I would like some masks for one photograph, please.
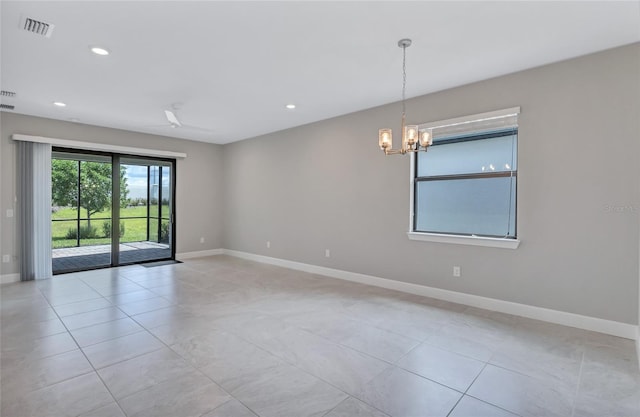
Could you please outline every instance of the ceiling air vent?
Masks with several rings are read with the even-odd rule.
[[[3,90],[0,91],[0,96],[5,97],[7,97],[12,98],[16,96],[16,93],[14,92]]]
[[[31,32],[38,35],[50,38],[53,31],[55,25],[34,19],[28,17],[24,17],[21,23],[21,28],[26,31]]]
[[[0,104],[0,110],[14,110],[15,108],[15,106],[13,105],[4,104]]]

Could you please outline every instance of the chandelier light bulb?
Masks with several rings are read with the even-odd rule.
[[[409,146],[413,146],[417,143],[418,139],[418,130],[417,126],[413,125],[408,125],[410,126],[406,126],[405,130],[406,142]]]
[[[432,143],[432,137],[431,133],[427,130],[424,130],[420,132],[420,146],[424,147],[425,148],[431,145]]]
[[[390,129],[380,129],[379,132],[379,145],[382,150],[391,149],[392,147],[392,130]]]

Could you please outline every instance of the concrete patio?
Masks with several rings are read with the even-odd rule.
[[[52,254],[53,269],[54,273],[59,273],[75,271],[111,265],[111,245],[94,245],[92,246],[86,246],[67,248],[53,249]],[[120,258],[120,264],[126,264],[155,260],[167,259],[171,257],[171,250],[169,245],[155,242],[131,242],[119,244]]]

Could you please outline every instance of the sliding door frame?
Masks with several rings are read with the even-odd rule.
[[[119,231],[120,227],[120,161],[120,155],[116,154],[112,154],[112,190],[111,213],[111,266],[119,266],[120,253],[119,249],[120,245],[120,235]]]
[[[72,270],[54,273],[54,275],[89,270],[108,268],[169,260],[175,260],[176,250],[176,172],[177,160],[173,158],[168,158],[116,153],[54,146],[51,153],[59,152],[82,155],[96,155],[110,157],[112,166],[111,233],[111,265],[101,265],[79,270]],[[170,204],[169,228],[170,232],[170,257],[143,261],[137,261],[125,263],[120,262],[120,253],[119,249],[120,241],[120,173],[121,159],[129,159],[127,158],[148,161],[152,167],[154,162],[167,163],[171,167],[169,180],[171,197]],[[147,191],[147,241],[149,238],[149,201],[150,195]],[[161,223],[161,208],[162,202],[158,200],[159,212],[159,226]],[[149,190],[150,175],[147,174],[147,190]],[[159,177],[159,188],[162,188],[162,178]],[[160,190],[159,196],[163,195]]]
[[[176,203],[176,178],[177,174],[176,170],[177,160],[172,158],[168,158],[145,156],[130,154],[119,154],[113,153],[118,156],[118,176],[121,159],[130,159],[145,160],[151,162],[160,162],[169,164],[171,168],[170,173],[170,196],[171,194],[170,207],[171,215],[169,216],[170,232],[170,240],[171,256],[167,258],[156,259],[148,261],[131,262],[127,263],[121,263],[116,266],[121,266],[169,260],[175,260],[176,248],[176,223],[175,219]],[[147,183],[147,217],[149,217],[150,203],[151,199],[150,188]],[[119,228],[117,231],[113,229],[115,224],[119,227],[119,223],[112,222],[112,227],[112,235],[117,234],[119,242]],[[157,222],[161,223],[160,212],[161,214],[161,201],[158,201],[159,210],[158,214],[159,218]],[[111,210],[113,214],[117,209],[118,215],[118,220],[120,220],[120,206]],[[150,239],[149,223],[147,220],[147,239]],[[150,182],[150,171],[148,168],[147,181]],[[162,178],[159,176],[159,189],[162,185]],[[163,194],[159,191],[159,197]]]

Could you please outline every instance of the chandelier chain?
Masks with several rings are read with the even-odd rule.
[[[405,100],[406,80],[406,47],[407,46],[403,45],[403,64],[402,68],[403,72],[403,76],[402,95],[402,111],[403,117],[405,114]]]

